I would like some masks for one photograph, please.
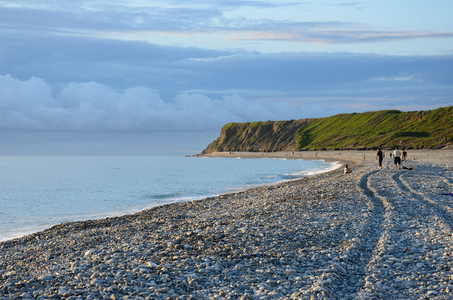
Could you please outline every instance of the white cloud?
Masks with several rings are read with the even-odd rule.
[[[347,108],[331,107],[323,108],[317,105],[294,109],[284,102],[268,102],[250,101],[238,94],[226,95],[219,99],[214,99],[202,94],[193,94],[183,93],[176,95],[173,102],[164,102],[158,93],[148,88],[141,87],[133,88],[120,92],[95,82],[79,83],[71,83],[61,86],[56,92],[52,92],[52,87],[41,79],[34,77],[28,80],[23,81],[16,79],[9,75],[0,76],[0,129],[16,129],[64,131],[136,131],[157,132],[180,131],[200,131],[217,130],[227,122],[237,122],[297,119],[331,115],[334,112],[346,112]]]
[[[443,106],[451,103],[453,55],[431,56],[393,56],[346,53],[309,53],[303,52],[272,54],[241,51],[215,51],[190,48],[161,46],[142,42],[131,42],[66,38],[52,39],[48,38],[29,41],[18,39],[7,39],[1,46],[0,65],[3,72],[14,76],[4,79],[0,95],[14,92],[6,103],[0,98],[0,109],[15,110],[15,106],[20,105],[22,111],[35,107],[37,103],[45,107],[61,108],[67,110],[78,108],[85,101],[99,110],[95,113],[118,117],[102,123],[105,128],[126,127],[118,124],[124,122],[134,128],[155,128],[130,115],[139,111],[160,111],[153,118],[157,124],[166,115],[183,105],[182,92],[198,99],[204,111],[222,108],[227,111],[221,116],[236,116],[227,120],[244,120],[246,112],[255,110],[253,101],[261,101],[255,111],[260,119],[273,119],[273,111],[286,110],[285,101],[294,109],[317,103],[320,107],[343,105],[353,111],[361,99],[387,97],[388,101],[372,106],[360,107],[364,110],[391,109],[396,105],[412,105],[429,101],[432,105]],[[246,101],[241,108],[235,111],[232,104],[243,100],[232,98],[224,99],[225,95],[230,96],[235,94],[245,97]],[[90,129],[97,118],[83,118]],[[211,105],[206,107],[200,96],[193,95],[204,95]],[[279,102],[276,108],[269,109],[271,101]],[[339,96],[350,100],[342,102],[336,101]],[[143,113],[141,117],[149,122],[150,117]],[[84,112],[90,111],[89,105],[84,105]],[[39,100],[32,100],[33,95],[40,95]],[[28,103],[21,105],[21,99],[27,99]],[[224,107],[214,101],[226,102]],[[278,117],[293,115],[279,113]],[[306,101],[320,98],[324,101]],[[197,106],[191,104],[191,109],[196,110]],[[178,112],[185,119],[191,118]],[[47,112],[48,116],[56,112]],[[307,117],[320,116],[316,114]]]
[[[41,105],[48,106],[54,105],[51,87],[45,83],[42,79],[34,77],[26,81],[21,81],[13,78],[9,75],[1,76],[0,83],[0,111],[14,111],[19,109],[23,111],[29,111],[34,109]]]
[[[419,79],[414,78],[414,76],[396,76],[394,77],[382,77],[376,78],[373,80],[380,81],[413,81],[411,80],[418,81],[422,81]]]
[[[60,1],[36,5],[35,1],[24,1],[19,5],[6,5],[0,1],[0,36],[10,36],[25,35],[101,37],[103,39],[148,40],[150,35],[162,35],[172,39],[181,36],[201,37],[213,34],[222,37],[229,42],[270,41],[321,44],[345,44],[434,39],[449,39],[453,37],[453,31],[437,30],[433,31],[419,30],[403,30],[391,29],[383,31],[376,27],[356,22],[347,22],[338,20],[326,21],[313,21],[289,20],[281,17],[257,19],[228,14],[233,9],[243,7],[266,8],[270,10],[276,7],[289,9],[293,5],[275,2],[255,1],[221,1],[213,5],[212,2],[182,2],[170,4],[148,3],[138,3],[132,6],[125,2],[105,2],[84,3]],[[356,2],[336,4],[342,6],[358,6]]]

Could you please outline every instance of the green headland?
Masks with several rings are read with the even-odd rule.
[[[382,148],[386,149],[396,147],[407,149],[430,149],[453,148],[453,106],[449,106],[427,111],[417,111],[403,112],[396,110],[390,110],[345,114],[340,114],[324,118],[294,120],[286,121],[275,121],[244,123],[229,123],[222,128],[220,136],[201,153],[209,153],[217,151],[268,151],[325,150],[337,150],[354,149],[358,150]]]

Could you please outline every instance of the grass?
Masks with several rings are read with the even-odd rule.
[[[325,118],[314,119],[311,123],[300,128],[297,135],[298,147],[302,149],[324,148],[328,149],[339,148],[367,148],[400,146],[407,148],[430,148],[453,141],[453,106],[428,111],[404,112],[393,110],[346,114],[341,114]]]

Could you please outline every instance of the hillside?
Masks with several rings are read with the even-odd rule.
[[[291,151],[297,148],[298,144],[296,138],[299,129],[313,121],[313,119],[301,119],[303,120],[279,121],[255,122],[249,123],[229,123],[222,127],[220,137],[210,144],[202,153],[203,154],[219,151],[242,151],[259,152]]]
[[[229,123],[222,128],[220,136],[204,150],[202,154],[218,151],[265,151],[269,152],[280,151],[339,149],[374,149],[378,147],[387,148],[392,148],[396,146],[407,149],[430,149],[451,147],[453,140],[453,106],[427,111],[404,112],[393,110],[346,114],[341,114],[325,118],[284,121],[275,121],[244,123]]]

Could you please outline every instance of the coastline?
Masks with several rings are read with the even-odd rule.
[[[317,175],[200,200],[163,205],[131,215],[104,219],[61,224],[32,235],[0,243],[0,295],[47,297],[54,295],[71,299],[82,298],[118,299],[130,297],[137,299],[192,299],[219,298],[308,299],[312,296],[339,299],[349,298],[368,299],[373,297],[400,298],[446,297],[453,287],[445,279],[451,272],[445,268],[453,265],[453,197],[436,195],[440,192],[452,192],[452,173],[445,163],[453,163],[453,151],[439,150],[410,150],[407,165],[415,169],[395,171],[389,157],[385,159],[385,170],[378,171],[373,151],[320,151],[315,158],[315,153],[303,152],[296,159],[321,159],[351,164],[354,173],[344,175],[341,168]],[[264,157],[261,153],[241,153],[231,154],[212,154],[230,157]],[[291,152],[267,153],[266,158],[294,158]],[[436,187],[440,181],[445,182],[445,187]]]
[[[201,157],[191,158],[179,157],[147,157],[136,159],[132,157],[113,159],[102,157],[96,158],[96,163],[76,157],[62,160],[57,157],[49,157],[44,164],[31,157],[28,163],[32,165],[42,164],[37,173],[25,168],[16,170],[17,160],[7,161],[5,169],[11,170],[11,177],[3,182],[3,199],[9,199],[0,213],[0,242],[9,240],[42,231],[59,224],[86,220],[101,219],[131,214],[157,206],[178,202],[197,200],[252,188],[281,182],[328,171],[337,165],[320,161],[294,161],[270,158],[262,160],[250,159],[243,160],[231,158],[208,159]],[[45,169],[47,175],[38,177],[47,179],[21,183],[25,193],[19,189],[21,178],[30,178],[22,176],[25,172],[35,176]],[[72,206],[67,195],[80,187],[87,187],[86,191],[77,193],[77,210]],[[73,174],[74,180],[64,183],[60,179],[61,174],[53,169],[65,170]],[[74,174],[84,174],[88,169],[73,167],[73,163],[82,166],[90,162],[88,176]],[[30,205],[21,199],[36,199]],[[18,181],[15,191],[8,189]],[[161,169],[161,172],[143,171],[152,169]],[[65,188],[60,189],[54,183],[58,182]],[[104,188],[116,181],[119,181],[109,188]],[[163,177],[170,179],[162,184]],[[97,176],[89,176],[95,172]],[[111,195],[102,191],[110,191]],[[95,191],[90,189],[96,187]]]
[[[270,152],[243,152],[239,151],[233,152],[215,152],[208,154],[201,155],[201,157],[213,157],[236,158],[265,158],[288,159],[316,160],[323,160],[327,162],[334,162],[338,161],[342,162],[349,162],[358,161],[362,158],[357,156],[357,153],[363,153],[359,151],[352,151],[348,150],[346,151],[292,151]],[[364,151],[369,153],[371,151]]]

